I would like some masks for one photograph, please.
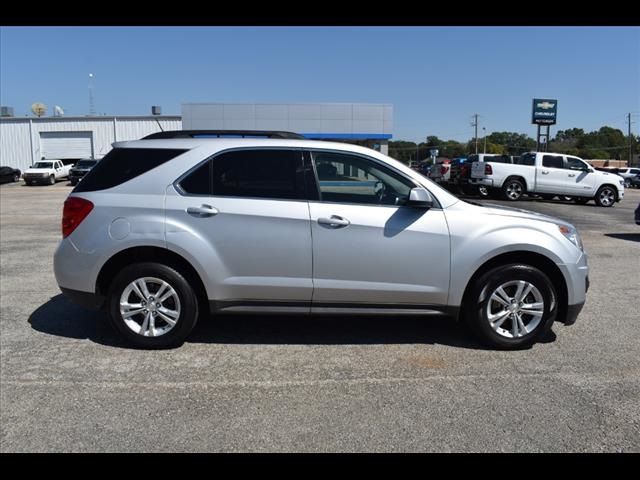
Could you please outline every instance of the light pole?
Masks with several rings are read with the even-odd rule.
[[[482,127],[484,139],[484,148],[483,153],[486,154],[486,141],[487,143],[486,134],[486,128],[484,127]]]

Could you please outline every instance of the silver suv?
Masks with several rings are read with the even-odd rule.
[[[114,325],[134,346],[160,348],[182,344],[200,318],[213,314],[241,314],[422,315],[445,314],[468,323],[481,340],[496,348],[513,349],[528,346],[545,334],[555,320],[572,325],[582,308],[589,283],[587,257],[576,229],[563,221],[527,211],[466,203],[401,163],[371,149],[347,144],[298,139],[294,134],[265,134],[266,138],[211,138],[200,132],[165,132],[138,141],[120,142],[86,176],[65,200],[62,225],[63,238],[54,256],[55,277],[63,293],[81,305],[106,309]]]

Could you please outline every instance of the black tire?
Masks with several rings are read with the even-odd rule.
[[[540,194],[540,197],[545,200],[553,200],[555,197],[555,195],[547,194]]]
[[[592,198],[582,197],[575,197],[573,201],[577,204],[583,205],[588,203],[591,199]]]
[[[20,181],[20,174],[14,174],[13,178],[13,182],[15,183]]]
[[[601,207],[612,207],[617,199],[617,192],[615,188],[608,185],[603,185],[597,192],[594,198],[596,204]],[[609,200],[612,198],[614,200]]]
[[[502,187],[502,194],[504,199],[512,201],[516,201],[520,199],[525,192],[525,188],[523,182],[516,178],[508,178],[504,183]]]
[[[49,185],[54,185],[56,182],[56,180],[54,175],[50,175],[49,180]]]
[[[481,185],[477,187],[477,189],[478,195],[484,198],[489,197],[490,193],[490,192],[488,187],[484,185]]]
[[[475,281],[466,297],[464,306],[465,318],[470,328],[483,343],[494,348],[510,350],[526,348],[545,336],[550,329],[557,315],[558,306],[557,297],[554,286],[547,276],[537,268],[522,264],[507,264],[493,269],[482,275]],[[531,331],[515,338],[508,338],[505,334],[501,334],[491,326],[488,315],[488,309],[495,307],[496,301],[490,307],[491,297],[498,287],[519,280],[532,284],[543,299],[543,312],[537,325],[533,326]],[[513,334],[513,320],[511,314],[503,323],[508,334]],[[526,326],[531,326],[535,324],[534,317],[525,314]],[[534,293],[529,293],[525,298],[530,299]],[[505,291],[518,287],[505,287]]]
[[[147,349],[160,349],[178,346],[182,344],[196,325],[199,315],[199,305],[196,293],[181,273],[173,268],[159,263],[146,262],[129,265],[119,272],[113,280],[109,292],[108,301],[110,318],[116,329],[134,346]],[[173,327],[165,333],[158,336],[144,336],[133,331],[124,320],[120,311],[120,299],[128,285],[143,277],[153,277],[167,282],[177,294],[179,301],[179,315]],[[142,323],[143,314],[133,315],[136,321]],[[170,326],[165,321],[165,326]],[[161,319],[156,321],[163,323]]]
[[[631,188],[631,179],[625,179],[624,182],[624,187],[627,188]]]

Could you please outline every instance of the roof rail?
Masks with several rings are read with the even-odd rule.
[[[238,137],[259,137],[285,139],[306,139],[301,135],[292,132],[280,131],[252,130],[175,130],[173,131],[166,131],[154,133],[142,138],[145,139],[161,139],[184,138],[211,137],[226,137],[231,136]]]

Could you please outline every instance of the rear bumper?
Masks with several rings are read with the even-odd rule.
[[[100,310],[103,306],[105,302],[105,297],[94,293],[75,290],[59,287],[63,294],[74,303],[91,310]]]
[[[483,178],[478,179],[476,178],[472,178],[468,181],[473,185],[481,185],[493,188],[494,184],[493,179]]]

